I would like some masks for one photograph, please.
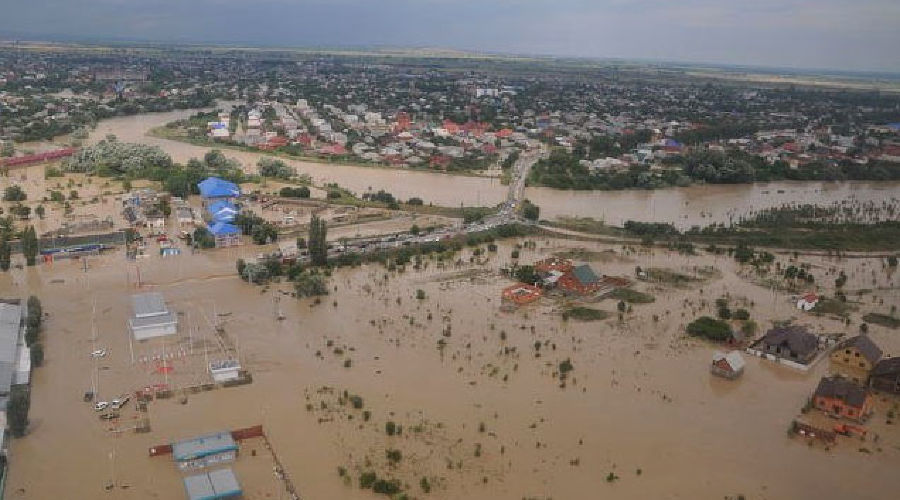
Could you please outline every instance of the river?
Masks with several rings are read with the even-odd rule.
[[[631,220],[670,222],[683,229],[696,225],[707,225],[736,219],[753,211],[795,202],[824,204],[851,199],[862,202],[887,200],[900,198],[900,182],[866,182],[862,181],[822,182],[781,181],[777,182],[733,185],[702,185],[654,190],[594,191],[568,191],[537,187],[526,188],[526,196],[541,207],[541,218],[552,219],[562,216],[590,217],[615,225]],[[286,160],[300,173],[309,175],[316,184],[334,182],[358,194],[371,190],[383,189],[402,199],[419,196],[427,203],[446,206],[486,206],[501,203],[505,198],[507,190],[497,179],[444,174],[409,170],[331,164],[297,160]],[[124,142],[138,142],[159,146],[180,163],[192,157],[202,157],[210,148],[146,135],[149,129],[194,114],[190,109],[170,112],[137,115],[103,120],[92,133],[88,142],[93,143],[112,133]],[[239,159],[247,171],[253,171],[261,153],[230,150],[227,155]]]

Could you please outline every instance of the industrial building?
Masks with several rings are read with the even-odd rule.
[[[237,360],[229,359],[230,360],[211,361],[209,364],[209,370],[214,382],[219,383],[237,380],[240,376],[241,365]]]
[[[237,455],[238,447],[230,432],[219,432],[180,441],[172,444],[172,450],[173,458],[180,469],[196,469],[234,461]]]
[[[189,500],[215,500],[238,497],[243,494],[234,472],[229,468],[224,468],[186,477],[184,479],[184,483],[187,494]]]
[[[12,301],[0,302],[0,410],[5,410],[12,385],[28,385],[30,377],[30,349],[25,345],[24,334],[23,307],[17,299]]]
[[[162,336],[173,335],[177,333],[177,317],[168,309],[161,293],[148,293],[132,295],[133,309],[133,316],[129,320],[129,326],[135,340],[144,340]]]

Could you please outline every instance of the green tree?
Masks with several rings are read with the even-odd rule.
[[[37,236],[33,226],[28,226],[23,232],[21,240],[22,251],[26,259],[26,263],[29,267],[35,265],[39,247]]]
[[[12,157],[15,153],[15,149],[14,145],[12,141],[3,141],[0,147],[0,157]]]
[[[30,407],[30,396],[27,386],[17,386],[12,389],[10,397],[7,404],[7,410],[8,420],[11,432],[16,437],[20,437],[24,435],[28,424],[28,415]]]
[[[45,216],[45,209],[43,205],[38,205],[35,209],[35,213],[37,214],[39,218],[43,220]]]
[[[28,198],[25,192],[19,185],[11,185],[4,189],[3,201],[18,202],[24,201]]]
[[[310,258],[313,265],[321,266],[327,264],[327,225],[325,221],[314,215],[310,221],[308,239],[308,245]]]
[[[296,279],[294,284],[296,293],[300,297],[320,296],[328,294],[328,289],[323,277],[319,274],[306,272],[299,275]]]
[[[31,362],[33,367],[39,367],[42,365],[44,358],[44,352],[43,347],[41,343],[34,343],[30,348],[30,352]]]
[[[4,271],[8,271],[10,267],[11,259],[11,249],[6,234],[0,234],[0,270]]]
[[[539,219],[540,213],[540,207],[534,204],[527,199],[523,201],[522,210],[522,214],[525,219],[535,221]]]

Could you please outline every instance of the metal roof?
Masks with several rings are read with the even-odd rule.
[[[239,187],[235,184],[216,177],[210,177],[197,184],[199,190],[202,197],[206,198],[229,197],[235,197],[240,196],[241,192]]]
[[[584,264],[576,267],[572,271],[574,276],[580,283],[585,285],[590,284],[596,283],[600,279],[589,265]]]
[[[22,307],[16,304],[0,303],[0,394],[8,394],[12,384],[18,358],[18,343],[22,318]]]
[[[162,294],[155,292],[139,294],[132,295],[132,299],[135,318],[142,318],[167,314],[168,310],[165,304]]]
[[[237,496],[243,494],[233,470],[229,468],[225,468],[191,476],[185,477],[184,482],[186,490],[189,500],[215,500]]]
[[[174,313],[170,312],[166,312],[166,313],[158,315],[131,318],[128,323],[132,329],[138,329],[173,325],[173,324],[177,325],[177,319]]]
[[[176,461],[192,460],[206,456],[229,451],[236,451],[238,448],[229,432],[224,431],[177,442],[172,445],[173,451],[173,456]]]

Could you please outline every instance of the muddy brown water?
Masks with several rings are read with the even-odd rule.
[[[49,317],[45,324],[46,363],[34,371],[30,434],[11,443],[7,498],[182,498],[180,478],[169,458],[148,458],[147,447],[206,432],[263,424],[286,469],[305,498],[380,498],[340,480],[336,468],[346,466],[355,479],[364,456],[382,457],[386,448],[401,449],[408,462],[396,470],[377,466],[378,473],[398,476],[418,498],[720,498],[742,494],[749,498],[884,499],[900,486],[900,429],[884,424],[886,403],[881,402],[869,428],[882,436],[878,444],[844,439],[830,452],[786,437],[786,428],[828,367],[822,362],[805,374],[748,356],[745,377],[733,382],[710,377],[707,366],[715,346],[682,337],[683,325],[696,315],[713,313],[712,301],[728,292],[733,302],[745,303],[763,329],[773,320],[793,318],[824,332],[849,331],[841,321],[798,313],[787,294],[749,283],[748,274],[727,257],[688,257],[657,250],[652,254],[627,252],[615,245],[577,244],[597,252],[615,250],[620,257],[593,263],[601,273],[632,276],[635,265],[665,267],[693,275],[693,266],[712,266],[720,271],[714,279],[685,288],[639,282],[637,288],[655,295],[656,303],[635,306],[625,318],[585,323],[561,320],[557,302],[549,298],[512,313],[500,312],[499,291],[509,283],[496,270],[511,264],[509,242],[481,263],[470,263],[467,249],[460,263],[389,274],[380,264],[336,271],[330,285],[338,288],[320,303],[284,297],[276,304],[272,291],[247,285],[234,276],[234,259],[259,252],[256,246],[130,263],[119,253],[89,260],[87,273],[79,262],[62,262],[0,274],[3,295],[40,294]],[[185,325],[195,325],[192,336],[210,335],[209,319],[217,316],[239,349],[242,364],[254,374],[254,384],[191,395],[184,406],[173,399],[150,404],[151,434],[110,433],[80,396],[95,375],[102,398],[161,381],[161,375],[130,361],[126,322],[139,266],[143,290],[162,291]],[[898,304],[899,274],[886,272],[878,259],[836,260],[809,257],[824,292],[830,293],[830,268],[846,269],[849,289],[867,288],[853,316]],[[325,385],[363,396],[372,421],[319,422],[319,413],[307,411],[305,395]],[[250,498],[266,498],[272,487],[257,460],[244,452],[237,468]],[[523,263],[572,247],[563,240],[540,240],[535,250],[522,249]],[[423,420],[442,423],[445,439],[427,443],[408,430]],[[96,302],[97,341],[111,351],[96,372],[88,354],[92,348],[92,311]],[[886,352],[900,353],[896,332],[873,325],[871,334]],[[575,367],[565,390],[553,375],[559,362],[568,357]],[[177,360],[173,377],[202,371],[203,359]],[[390,418],[406,427],[402,436],[386,437],[383,424]],[[427,496],[417,486],[423,474],[439,485]],[[614,313],[615,303],[609,300],[591,305]],[[442,336],[445,315],[453,329],[450,337]],[[462,469],[447,469],[446,459],[463,462]],[[536,359],[534,341],[548,341]],[[483,446],[480,458],[471,453],[477,442]],[[611,471],[620,478],[611,484],[604,479]],[[519,354],[503,355],[503,347],[514,347]],[[121,486],[107,492],[103,487],[112,481]],[[441,355],[436,344],[441,338],[447,343]],[[414,298],[419,288],[427,294],[424,300]],[[337,355],[327,341],[345,350]],[[276,321],[277,308],[287,317]]]
[[[562,216],[591,217],[615,225],[631,220],[671,222],[682,228],[721,222],[728,222],[754,210],[780,206],[786,203],[811,203],[826,204],[850,198],[863,202],[900,198],[900,182],[774,182],[740,185],[710,185],[655,190],[597,191],[568,191],[545,188],[526,188],[526,196],[541,206],[543,218],[551,219]],[[301,173],[310,175],[317,184],[335,182],[358,194],[383,189],[402,199],[420,196],[425,202],[446,206],[488,206],[503,202],[508,190],[497,179],[395,169],[340,165],[291,160],[290,164]],[[147,136],[148,129],[191,115],[194,111],[176,111],[164,113],[139,115],[103,120],[91,134],[89,142],[99,140],[111,132],[123,141],[158,145],[180,163],[192,157],[201,157],[211,148]],[[261,154],[241,151],[226,151],[227,155],[238,158],[248,171],[253,171]]]

